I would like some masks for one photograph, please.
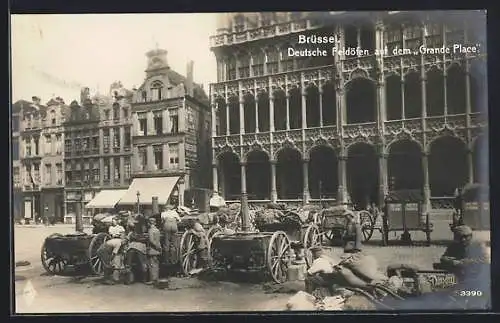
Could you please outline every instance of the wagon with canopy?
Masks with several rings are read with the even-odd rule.
[[[387,245],[389,240],[389,232],[402,231],[401,240],[405,242],[411,242],[411,238],[410,231],[420,231],[426,233],[426,242],[429,246],[431,242],[431,234],[433,227],[430,221],[428,211],[424,215],[423,208],[424,198],[421,190],[399,190],[389,192],[385,199],[384,213],[382,217],[382,227],[380,228],[382,235],[382,239],[383,245]]]
[[[321,233],[321,241],[326,242],[325,240],[332,242],[340,241],[346,230],[346,211],[352,211],[360,224],[364,243],[370,240],[375,229],[376,215],[371,213],[367,210],[354,211],[351,205],[338,205],[332,207],[326,208],[320,211],[316,220],[319,222],[319,229]]]
[[[458,193],[459,193],[456,197],[456,205],[451,226],[452,228],[458,225],[466,225],[475,230],[490,230],[489,189],[486,185],[479,184],[469,184],[463,187]]]

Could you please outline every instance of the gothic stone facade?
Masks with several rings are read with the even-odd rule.
[[[487,180],[487,150],[485,14],[480,12],[373,12],[369,14],[357,13],[292,13],[221,14],[216,35],[211,37],[212,50],[217,58],[218,83],[211,84],[213,172],[213,187],[220,189],[228,200],[238,199],[241,194],[248,194],[250,201],[281,201],[310,202],[321,198],[343,201],[349,199],[356,204],[381,203],[388,190],[405,189],[421,189],[428,202],[452,195],[455,189],[467,183]],[[288,57],[288,48],[301,49],[318,47],[331,53],[332,44],[298,44],[298,35],[334,36],[338,41],[337,48],[350,47],[369,51],[348,55],[340,50],[326,57]],[[436,48],[455,44],[480,45],[480,53],[419,53],[420,46]]]

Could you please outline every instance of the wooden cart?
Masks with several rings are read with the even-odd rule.
[[[382,227],[381,228],[383,245],[386,246],[389,240],[389,232],[394,231],[402,231],[402,241],[407,242],[411,241],[410,231],[418,231],[425,232],[426,236],[426,244],[430,246],[431,240],[432,225],[430,222],[428,212],[423,215],[423,204],[424,200],[422,192],[418,190],[401,190],[391,192],[386,196],[384,210]]]

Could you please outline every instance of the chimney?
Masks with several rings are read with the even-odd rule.
[[[192,60],[187,63],[186,82],[186,90],[188,95],[192,97],[194,96],[194,92],[193,73],[193,69],[194,63]]]
[[[32,101],[34,105],[40,105],[41,101],[41,99],[40,98],[36,96],[32,96]]]

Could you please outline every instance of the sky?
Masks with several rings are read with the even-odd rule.
[[[194,81],[202,84],[208,93],[208,83],[216,82],[216,68],[215,57],[209,49],[209,36],[215,35],[215,13],[197,13],[195,14],[114,14],[46,15],[11,15],[12,102],[22,99],[31,100],[32,95],[40,97],[44,103],[56,96],[62,97],[66,103],[79,98],[81,87],[85,86],[106,95],[112,82],[120,80],[126,88],[139,87],[145,78],[146,58],[145,53],[157,46],[168,51],[167,58],[170,68],[185,76],[188,60],[194,60]]]

